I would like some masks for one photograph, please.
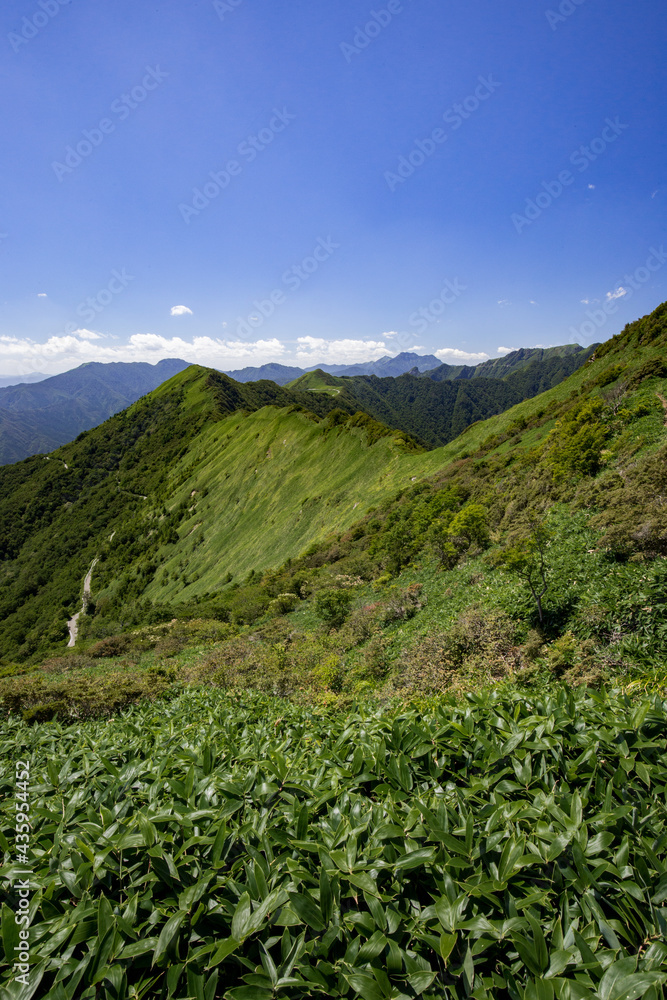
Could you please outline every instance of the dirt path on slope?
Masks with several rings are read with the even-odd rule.
[[[68,648],[75,647],[78,635],[79,623],[80,616],[85,613],[91,597],[91,587],[93,570],[99,559],[95,557],[84,580],[82,604],[81,610],[74,615],[68,622],[68,626],[70,637],[68,644]]]

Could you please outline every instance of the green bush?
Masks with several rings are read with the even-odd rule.
[[[315,611],[329,628],[339,629],[345,621],[350,611],[350,607],[353,597],[351,591],[342,589],[334,590],[320,590],[315,597]]]

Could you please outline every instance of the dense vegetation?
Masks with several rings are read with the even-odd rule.
[[[482,379],[435,382],[426,377],[404,375],[397,378],[380,379],[374,376],[358,377],[344,380],[344,387],[337,399],[340,403],[351,393],[362,409],[384,424],[399,427],[411,433],[430,448],[438,447],[451,441],[474,422],[505,411],[525,397],[501,379]]]
[[[634,700],[590,694],[474,697],[424,710],[355,708],[345,716],[305,710],[274,698],[243,696],[232,698],[199,690],[105,723],[37,726],[27,737],[21,722],[9,722],[1,737],[5,760],[30,759],[32,776],[32,993],[55,1000],[138,997],[267,1000],[272,998],[361,997],[365,1000],[548,998],[562,1000],[655,1000],[664,996],[667,920],[665,703],[654,697]],[[15,820],[13,774],[4,772],[1,846],[11,853]],[[19,939],[12,912],[19,900],[9,886],[2,912],[2,939],[6,963]],[[16,997],[5,966],[2,1000]],[[8,883],[15,865],[2,870]]]
[[[572,344],[548,348],[524,348],[513,351],[501,357],[483,362],[476,365],[455,365],[443,364],[425,373],[425,377],[438,381],[461,379],[484,378],[492,378],[505,379],[529,367],[535,372],[540,371],[551,372],[552,376],[559,381],[573,373],[593,354],[598,345],[584,349],[580,345]]]

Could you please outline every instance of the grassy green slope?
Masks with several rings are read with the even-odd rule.
[[[288,388],[293,390],[328,393],[333,396],[340,394],[346,383],[340,378],[325,372],[320,369],[306,373],[289,383]]]
[[[165,561],[160,573],[146,591],[147,598],[163,600],[185,600],[220,587],[229,572],[238,580],[253,570],[259,572],[300,554],[312,543],[322,539],[332,530],[344,530],[368,512],[369,508],[411,482],[414,477],[436,472],[442,463],[442,455],[411,453],[400,436],[389,435],[369,446],[365,428],[315,423],[305,415],[267,406],[243,418],[233,415],[204,429],[174,471],[175,480],[186,477],[170,499],[172,505],[188,502],[188,515],[179,529],[179,544],[163,547],[157,556]],[[169,582],[161,583],[167,573]]]
[[[152,582],[162,559],[171,573],[179,562],[179,582],[164,588],[163,598],[183,596],[183,575],[206,578],[190,594],[219,586],[227,572],[266,567],[302,551],[306,543],[354,518],[354,501],[347,503],[343,497],[355,490],[363,512],[373,497],[395,489],[403,473],[397,471],[413,447],[404,434],[390,432],[366,417],[351,426],[318,423],[336,404],[326,395],[287,391],[268,381],[243,386],[220,374],[192,366],[122,413],[49,456],[32,459],[0,470],[0,654],[27,658],[66,642],[65,620],[80,607],[81,582],[93,558],[101,557],[93,582],[95,594],[139,596]],[[206,525],[195,530],[196,499],[189,494],[209,488]]]

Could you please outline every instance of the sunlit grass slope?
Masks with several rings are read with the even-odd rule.
[[[321,370],[321,369],[306,373],[288,384],[287,388],[294,390],[327,393],[332,396],[340,394],[341,390],[345,388],[346,383],[343,379],[332,375]]]
[[[300,554],[310,545],[336,530],[344,530],[367,513],[371,507],[419,477],[437,472],[445,459],[442,453],[411,453],[397,436],[385,436],[370,446],[364,428],[333,427],[314,422],[302,413],[268,407],[247,416],[234,415],[203,429],[174,473],[177,477],[185,469],[188,476],[172,497],[173,505],[189,498],[191,510],[179,529],[180,543],[164,550],[168,555],[161,571],[171,575],[165,586],[156,579],[145,594],[152,599],[181,600],[220,588],[229,572],[238,581],[252,570],[259,572]],[[184,587],[181,570],[190,584]]]

